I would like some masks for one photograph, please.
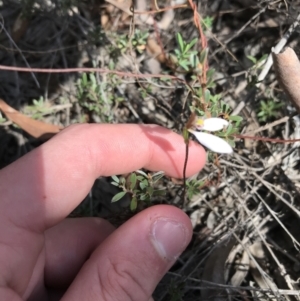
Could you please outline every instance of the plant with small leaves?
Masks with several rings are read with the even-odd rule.
[[[265,54],[260,58],[258,59],[253,56],[249,55],[246,57],[255,65],[251,68],[262,68],[262,65],[266,59],[268,55],[266,54]]]
[[[185,71],[189,71],[196,68],[199,62],[199,60],[197,57],[198,52],[194,50],[192,50],[193,46],[197,43],[198,39],[194,38],[191,42],[187,43],[189,42],[184,41],[182,35],[179,33],[177,33],[176,38],[178,46],[178,48],[174,50],[174,55],[171,55],[171,59],[173,63],[179,66],[185,70]]]
[[[186,182],[187,197],[191,200],[193,196],[197,195],[201,189],[205,186],[205,181],[201,180],[193,179],[191,179]]]
[[[145,50],[148,36],[149,36],[149,32],[145,32],[138,29],[136,29],[133,36],[132,41],[131,40],[133,48],[137,50],[140,54],[141,53]]]
[[[146,43],[147,43],[147,39],[149,35],[149,32],[141,31],[140,29],[136,29],[133,34],[131,39],[128,35],[119,35],[117,41],[117,45],[121,52],[125,52],[129,47],[129,44],[130,42],[133,48],[133,49],[140,53],[144,52]]]
[[[212,29],[212,25],[213,25],[214,18],[209,16],[204,17],[201,21],[203,22],[201,22],[202,24],[205,28],[205,29],[210,30]]]
[[[164,175],[164,173],[160,171],[153,174],[147,173],[141,170],[132,173],[126,177],[122,176],[118,177],[116,176],[112,176],[113,181],[112,185],[119,187],[122,191],[118,193],[112,198],[112,202],[117,202],[127,194],[131,196],[130,208],[133,212],[137,207],[139,202],[146,202],[150,203],[153,197],[165,195],[165,188],[155,188],[159,181]]]
[[[259,121],[264,122],[277,117],[280,113],[279,109],[280,110],[284,104],[276,102],[272,99],[270,99],[265,101],[264,100],[260,101],[258,112],[257,114]]]
[[[78,79],[76,84],[77,90],[77,97],[80,105],[84,108],[90,113],[94,113],[100,118],[102,122],[111,122],[113,119],[113,115],[112,111],[113,103],[116,99],[113,94],[112,91],[113,88],[109,82],[100,81],[93,73],[87,74],[83,73],[81,78]]]
[[[204,119],[200,118],[195,120],[194,128],[190,128],[188,131],[195,136],[198,141],[204,146],[210,150],[217,153],[224,154],[229,154],[233,152],[232,148],[228,141],[229,137],[226,135],[221,138],[221,134],[224,133],[225,129],[229,127],[229,123],[227,120],[220,118],[210,118]],[[203,131],[215,132],[214,133],[219,131],[218,135],[212,134]],[[224,131],[221,132],[222,128]]]
[[[234,135],[239,132],[239,127],[243,119],[239,116],[230,115],[231,109],[229,105],[222,100],[220,94],[212,95],[209,89],[205,89],[204,94],[202,88],[194,89],[194,98],[197,100],[196,105],[191,105],[190,108],[193,114],[190,119],[189,131],[196,137],[198,141],[212,151],[222,153],[231,153],[232,151],[231,147],[235,147]],[[214,136],[208,133],[203,133],[203,131],[214,132]],[[229,143],[230,147],[226,146],[227,142]],[[200,130],[202,131],[198,132],[193,129]]]
[[[24,112],[26,115],[30,115],[33,119],[42,120],[44,115],[49,114],[51,111],[51,109],[47,102],[46,102],[42,96],[37,100],[35,98],[32,102],[32,105],[29,105],[24,108]]]
[[[258,79],[258,71],[263,68],[263,64],[264,65],[268,55],[266,54],[261,57],[262,58],[257,59],[249,54],[247,57],[253,64],[253,66],[248,70],[247,79],[248,84],[250,87],[256,85],[258,82],[257,77]]]

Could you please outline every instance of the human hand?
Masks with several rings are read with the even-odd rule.
[[[126,300],[148,301],[159,281],[186,247],[191,239],[192,229],[189,218],[180,210],[171,206],[163,205],[151,207],[138,214],[116,230],[105,220],[98,218],[82,218],[64,219],[87,195],[96,177],[127,173],[144,167],[149,170],[163,170],[167,175],[181,178],[185,153],[185,145],[182,137],[168,130],[158,126],[126,125],[76,125],[68,128],[41,146],[9,166],[0,171],[0,300],[18,301],[23,300],[58,300],[61,296],[63,301]],[[191,141],[186,175],[193,175],[202,168],[205,162],[204,148]]]

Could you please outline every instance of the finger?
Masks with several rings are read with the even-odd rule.
[[[150,170],[161,170],[174,177],[181,177],[185,158],[185,145],[182,137],[164,128],[154,125],[76,125],[68,128],[40,147],[1,171],[0,176],[0,195],[8,201],[0,203],[0,213],[18,225],[36,230],[42,231],[46,228],[54,225],[67,216],[80,202],[87,194],[96,178],[102,175],[106,176],[125,173],[144,167]],[[187,168],[187,175],[192,175],[201,169],[205,162],[205,153],[202,147],[192,142],[190,143],[189,158]],[[12,183],[19,183],[13,186]]]
[[[67,219],[55,226],[47,230],[45,234],[45,285],[49,288],[62,289],[66,289],[71,283],[84,263],[97,246],[109,235],[114,231],[114,227],[108,222],[99,218],[77,218],[75,219]]]
[[[0,287],[0,300],[4,300],[17,301],[23,301],[23,299],[12,289],[8,287]]]
[[[192,228],[190,220],[182,211],[174,207],[165,205],[161,205],[152,207],[141,212],[123,225],[109,236],[92,255],[83,267],[74,281],[62,299],[62,301],[74,301],[81,300],[92,301],[96,300],[103,301],[125,301],[130,300],[145,301],[149,300],[156,286],[168,269],[172,266],[179,255],[186,247],[190,240],[192,235]]]

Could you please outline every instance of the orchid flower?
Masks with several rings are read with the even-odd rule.
[[[229,154],[233,152],[232,148],[227,141],[217,136],[208,133],[202,132],[197,131],[189,129],[189,132],[193,134],[200,143],[211,151],[222,154]],[[227,127],[229,123],[227,120],[220,118],[216,118],[198,119],[195,126],[199,130],[203,130],[213,132],[221,130],[225,127]]]

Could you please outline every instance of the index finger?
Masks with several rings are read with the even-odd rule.
[[[41,146],[4,169],[0,173],[0,194],[4,200],[0,202],[0,213],[21,225],[41,231],[57,223],[68,215],[84,198],[88,193],[96,178],[100,176],[108,176],[126,173],[142,168],[154,171],[162,170],[167,174],[174,177],[181,177],[185,158],[185,145],[182,137],[171,131],[156,125],[76,125],[68,128]],[[187,175],[193,175],[202,168],[205,163],[205,152],[201,146],[190,142],[189,157],[187,168]]]

